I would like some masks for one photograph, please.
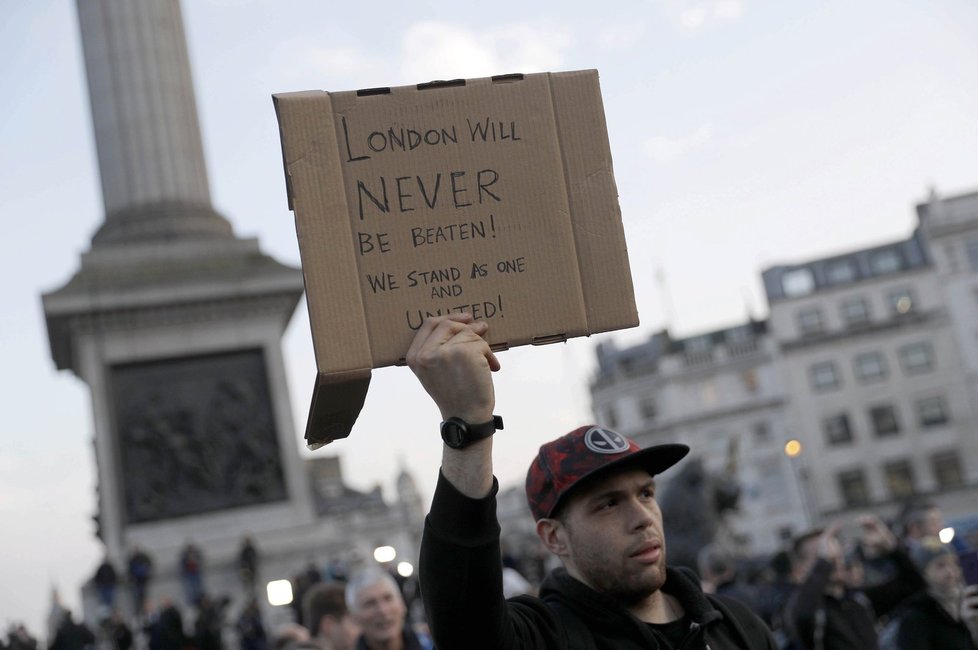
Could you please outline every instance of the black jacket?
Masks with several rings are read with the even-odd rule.
[[[961,622],[956,620],[932,597],[926,593],[921,593],[910,598],[900,609],[891,623],[896,629],[891,650],[978,650],[978,645],[972,637],[967,627]]]
[[[832,564],[820,557],[813,566],[806,580],[795,589],[789,599],[784,614],[784,621],[793,639],[809,650],[876,650],[878,646],[876,627],[878,617],[890,612],[906,598],[924,588],[924,582],[905,552],[897,548],[890,556],[897,570],[897,575],[893,580],[858,591],[846,591],[840,599],[824,594],[831,575]]]
[[[508,601],[503,599],[499,527],[495,514],[497,485],[485,499],[469,499],[457,491],[444,477],[440,477],[426,525],[422,543],[419,574],[421,589],[435,645],[440,650],[496,650],[663,649],[648,625],[637,619],[614,600],[585,586],[562,570],[553,571],[542,584],[540,597],[519,596]],[[678,570],[669,569],[663,591],[678,598],[692,624],[682,646],[684,650],[774,650],[775,644],[763,622],[737,602],[705,597],[695,580]]]

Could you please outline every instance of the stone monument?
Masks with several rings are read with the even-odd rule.
[[[149,595],[180,597],[176,566],[180,550],[190,539],[205,551],[206,589],[218,593],[234,592],[238,585],[235,561],[244,534],[254,539],[262,555],[262,578],[287,578],[296,565],[325,551],[357,543],[343,537],[356,534],[357,526],[331,527],[318,512],[314,484],[299,452],[290,407],[280,340],[304,289],[301,272],[262,253],[256,240],[236,237],[229,222],[212,208],[179,0],[77,0],[105,212],[104,220],[81,259],[80,268],[65,285],[42,296],[51,349],[57,369],[69,369],[86,383],[91,392],[99,482],[98,509],[99,535],[115,568],[124,574],[128,554],[138,545],[152,556],[157,571]],[[375,540],[359,540],[367,548]]]

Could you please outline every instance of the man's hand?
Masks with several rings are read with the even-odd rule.
[[[967,626],[974,640],[978,643],[978,585],[966,585],[963,592],[960,607],[960,618]]]
[[[837,522],[826,527],[819,538],[817,548],[817,555],[821,558],[834,562],[842,556],[842,549],[838,537],[843,523]]]
[[[880,554],[886,554],[891,552],[896,549],[898,542],[895,536],[881,519],[874,515],[864,515],[859,517],[858,522],[861,529],[861,537],[860,542],[865,548],[873,550]]]
[[[489,328],[485,322],[474,322],[470,313],[464,312],[427,319],[417,333],[409,349],[406,359],[409,366],[440,409],[443,420],[453,417],[458,417],[472,424],[487,422],[492,418],[495,403],[491,372],[500,369],[499,362],[482,336]]]
[[[443,420],[456,416],[471,424],[481,424],[492,419],[495,402],[491,372],[499,370],[500,364],[482,335],[489,329],[485,322],[474,322],[471,313],[459,313],[427,319],[418,331],[406,357],[407,362],[439,409]],[[492,490],[492,437],[475,442],[461,450],[443,446],[442,474],[462,493],[473,498],[482,498]]]

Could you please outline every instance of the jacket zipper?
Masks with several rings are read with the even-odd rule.
[[[691,622],[688,632],[681,642],[678,650],[683,650],[701,628],[701,625],[695,622]],[[704,642],[705,650],[711,650],[711,649],[708,643]]]

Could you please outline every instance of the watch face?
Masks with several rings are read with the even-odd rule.
[[[464,427],[454,421],[450,420],[443,423],[441,429],[441,433],[443,440],[449,447],[457,449],[462,447],[465,442],[464,438],[465,434]]]

